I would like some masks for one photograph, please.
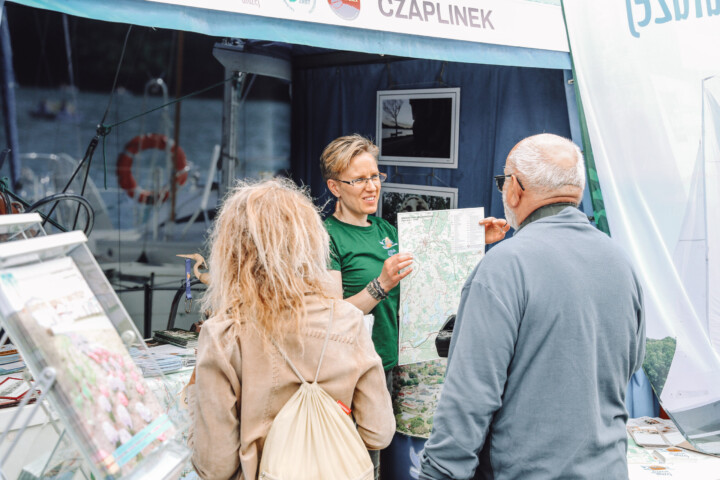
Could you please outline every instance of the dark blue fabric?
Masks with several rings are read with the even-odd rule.
[[[293,76],[293,103],[291,165],[295,179],[311,187],[312,194],[321,204],[331,198],[319,172],[319,158],[325,146],[337,136],[357,133],[374,138],[376,130],[376,94],[377,90],[460,87],[459,169],[440,169],[382,166],[380,170],[389,173],[388,181],[395,183],[458,187],[458,208],[485,206],[487,215],[504,218],[501,195],[494,186],[492,176],[502,172],[506,157],[512,147],[524,137],[543,132],[552,133],[571,138],[562,70],[543,69],[455,63],[427,60],[409,60],[386,64],[377,64],[295,70]]]

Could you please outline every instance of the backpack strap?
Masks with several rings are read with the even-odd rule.
[[[318,378],[321,365],[329,340],[330,334],[334,313],[334,300],[330,308],[330,318],[327,329],[325,341],[321,353],[315,377],[312,383],[316,383]],[[302,383],[307,383],[306,381],[284,351],[280,347],[272,337],[270,340],[277,349],[286,362]]]
[[[313,383],[317,383],[317,381],[324,356],[329,340],[334,313],[334,301],[331,301],[330,313],[330,317],[327,329],[325,341],[321,353],[316,372],[315,378]]]

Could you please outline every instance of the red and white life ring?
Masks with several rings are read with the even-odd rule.
[[[176,185],[181,186],[186,183],[188,176],[188,168],[186,156],[181,147],[172,144],[165,135],[153,133],[139,135],[133,138],[124,146],[124,150],[119,155],[117,159],[117,174],[119,186],[132,198],[136,199],[139,203],[148,204],[161,203],[169,199],[169,191],[165,188],[159,192],[156,192],[139,187],[132,173],[132,165],[134,157],[139,152],[150,149],[165,150],[170,142],[170,150],[173,155],[176,179]]]

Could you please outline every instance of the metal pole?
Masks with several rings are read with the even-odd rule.
[[[2,73],[3,113],[5,121],[5,125],[6,137],[8,141],[8,146],[11,150],[10,155],[10,172],[13,190],[17,191],[20,186],[20,161],[15,94],[15,84],[14,73],[12,63],[12,51],[8,25],[3,1],[0,6],[0,47],[2,54]]]
[[[19,405],[17,406],[10,422],[0,437],[0,446],[4,442],[15,423],[19,418],[23,410],[35,393],[39,393],[36,402],[36,406],[29,411],[22,425],[16,433],[12,442],[0,461],[0,471],[18,442],[24,432],[37,411],[40,410],[39,406],[42,402],[55,382],[56,376],[56,372],[54,368],[50,367],[45,367],[41,373],[34,387],[26,393]]]
[[[232,186],[236,178],[236,172],[238,161],[238,150],[237,125],[241,95],[246,77],[244,72],[234,72],[226,68],[226,78],[231,74],[235,76],[230,82],[226,83],[225,88],[223,111],[223,129],[221,163],[221,182],[219,188],[219,198],[222,199]]]
[[[152,311],[153,295],[154,277],[154,273],[151,273],[149,281],[145,283],[144,288],[144,323],[143,332],[144,338],[150,338],[152,334]]]
[[[174,136],[174,143],[173,166],[170,170],[171,174],[170,185],[170,198],[171,202],[170,221],[171,224],[175,222],[176,211],[177,176],[178,172],[175,166],[179,148],[179,140],[181,113],[181,102],[176,102],[175,107]],[[176,89],[176,98],[180,98],[182,90],[183,63],[184,45],[184,32],[180,31],[178,34],[178,41],[176,67],[176,81],[175,85]]]

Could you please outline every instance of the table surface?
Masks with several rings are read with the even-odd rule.
[[[689,452],[692,461],[686,461],[670,463],[663,463],[652,455],[654,448],[644,448],[637,445],[632,438],[628,435],[628,467],[630,480],[676,479],[695,480],[720,480],[720,457]],[[171,418],[182,418],[186,415],[179,399],[182,390],[189,380],[192,373],[192,368],[188,368],[161,377],[149,377],[145,379],[149,386],[155,393],[162,405],[167,411]],[[42,409],[38,409],[32,419],[30,426],[36,429],[42,428],[42,435],[47,441],[50,430],[42,427],[46,426],[50,420]],[[0,409],[0,427],[6,427],[17,408]],[[189,462],[185,466],[180,478],[184,480],[196,480],[198,478]],[[36,407],[32,405],[23,408],[22,417]],[[36,439],[40,430],[31,432],[28,439]],[[23,465],[28,461],[28,456],[22,456]],[[12,472],[18,471],[19,465],[11,468]],[[15,422],[18,426],[22,422]],[[37,450],[32,447],[28,450]]]
[[[658,448],[639,447],[628,434],[628,467],[630,480],[649,480],[661,478],[665,479],[669,478],[691,480],[720,480],[720,457],[702,454],[686,450],[691,459],[673,462],[663,463],[653,456],[653,452]]]

